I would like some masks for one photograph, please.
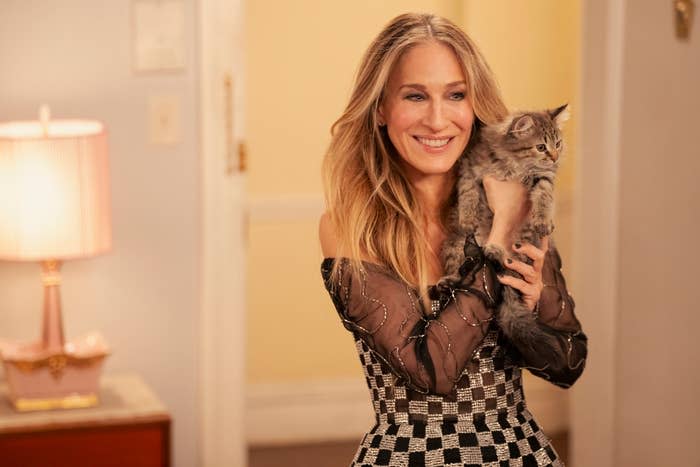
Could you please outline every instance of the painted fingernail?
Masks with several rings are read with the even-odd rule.
[[[521,243],[515,243],[514,245],[516,249],[519,249],[521,247]]]
[[[510,264],[513,262],[511,258],[507,258],[507,263]]]

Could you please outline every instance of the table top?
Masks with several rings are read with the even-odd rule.
[[[53,430],[57,429],[119,425],[127,423],[142,422],[141,423],[171,421],[168,410],[152,391],[137,374],[127,374],[104,375],[101,380],[99,399],[99,404],[95,407],[80,409],[70,409],[28,412],[16,412],[7,397],[8,388],[6,383],[0,384],[0,434],[19,432]]]

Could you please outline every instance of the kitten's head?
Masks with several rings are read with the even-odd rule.
[[[556,163],[564,151],[564,144],[561,131],[563,123],[569,118],[568,103],[554,109],[536,112],[518,112],[510,115],[499,127],[499,137],[498,145],[503,149],[520,157],[531,157],[537,159],[546,160]]]

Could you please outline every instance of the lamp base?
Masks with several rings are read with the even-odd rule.
[[[9,396],[15,408],[20,411],[81,408],[98,405],[99,380],[104,361],[109,352],[103,337],[95,332],[79,339],[66,343],[61,351],[49,351],[38,342],[28,344],[0,342],[0,352],[4,366],[9,388]]]
[[[99,404],[99,400],[97,394],[76,394],[68,396],[53,398],[20,398],[12,400],[13,405],[16,410],[22,412],[43,410],[66,409],[71,409],[92,407]]]

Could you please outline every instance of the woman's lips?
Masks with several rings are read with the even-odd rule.
[[[438,153],[443,151],[447,148],[454,137],[435,138],[429,138],[414,136],[414,139],[419,142],[425,151],[432,153]]]

